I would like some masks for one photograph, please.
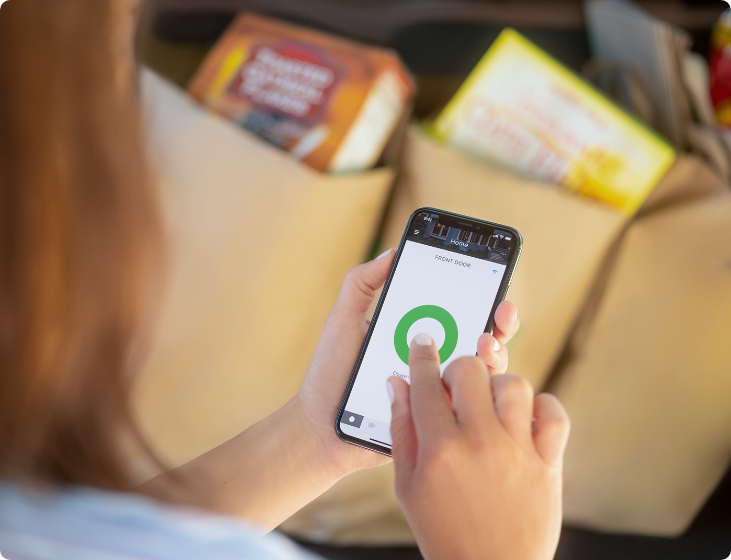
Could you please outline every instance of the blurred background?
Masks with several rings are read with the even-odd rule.
[[[725,558],[731,553],[731,169],[731,16],[722,0],[618,1],[542,0],[147,0],[140,15],[137,39],[150,154],[159,183],[172,263],[160,335],[135,397],[143,428],[170,463],[179,465],[235,435],[285,403],[298,390],[321,329],[347,269],[398,243],[409,214],[418,206],[431,206],[517,227],[526,244],[509,296],[521,310],[521,331],[509,345],[512,372],[559,396],[573,421],[565,472],[565,525],[556,559]],[[328,559],[421,558],[393,493],[393,469],[389,466],[350,475],[279,528]],[[255,59],[258,40],[263,44],[314,45],[315,58],[275,49],[279,56],[337,68],[335,85],[316,94],[330,96],[317,114],[295,115],[237,84],[257,73],[244,68]],[[483,99],[491,120],[477,122],[473,99]],[[353,142],[369,161],[351,158]]]

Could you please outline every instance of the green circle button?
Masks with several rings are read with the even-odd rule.
[[[404,363],[408,365],[409,348],[407,338],[408,331],[415,322],[424,318],[431,318],[440,322],[444,329],[445,333],[445,338],[442,346],[439,350],[440,363],[444,363],[452,354],[456,347],[458,339],[458,329],[456,321],[448,311],[438,306],[432,305],[424,305],[415,308],[406,313],[399,322],[394,333],[394,343],[396,351],[399,357]]]

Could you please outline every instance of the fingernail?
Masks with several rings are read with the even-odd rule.
[[[419,333],[421,334],[416,335],[413,340],[419,345],[422,346],[431,346],[432,344],[432,338],[428,335],[424,333]]]
[[[493,348],[495,352],[499,352],[500,350],[500,344],[498,340],[496,339],[494,339],[494,344]]]
[[[375,260],[377,260],[381,258],[386,256],[391,253],[393,249],[391,248],[390,248],[377,257]]]
[[[387,392],[389,400],[392,405],[395,400],[395,395],[392,384],[389,378],[386,382],[387,388]]]

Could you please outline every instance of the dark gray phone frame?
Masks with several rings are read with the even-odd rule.
[[[476,225],[486,226],[511,232],[515,235],[516,243],[486,324],[484,332],[492,332],[495,311],[497,307],[506,297],[514,271],[521,253],[523,242],[521,234],[515,229],[511,227],[432,208],[428,207],[423,207],[414,211],[410,217],[401,240],[390,271],[357,360],[355,364],[335,421],[335,431],[339,438],[349,443],[384,455],[391,456],[391,449],[348,435],[341,431],[340,426],[341,418],[350,395],[380,313],[383,304],[400,259],[413,219],[419,214],[424,212],[436,214],[470,222]]]

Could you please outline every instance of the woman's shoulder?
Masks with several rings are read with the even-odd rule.
[[[81,487],[73,487],[52,491],[30,489],[3,483],[0,487],[0,553],[7,558],[19,557],[34,560],[57,558],[120,560],[146,559],[165,560],[190,560],[203,558],[213,560],[242,559],[303,560],[313,558],[286,538],[275,534],[259,537],[256,529],[232,517],[216,516],[194,510],[168,506],[138,495],[110,492]]]

